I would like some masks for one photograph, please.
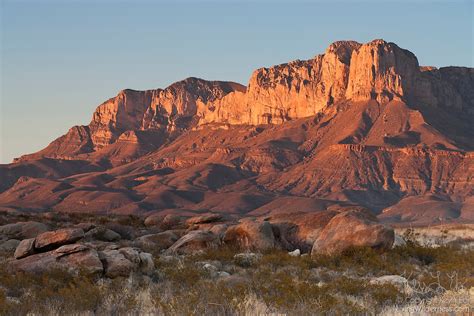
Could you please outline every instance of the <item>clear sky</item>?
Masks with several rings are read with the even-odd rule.
[[[398,1],[394,2],[372,1],[359,2],[353,1],[190,1],[69,1],[15,1],[1,0],[1,63],[0,162],[6,163],[23,154],[39,150],[74,125],[88,124],[96,106],[124,88],[145,89],[164,87],[175,81],[191,76],[207,79],[231,80],[246,84],[253,69],[298,59],[306,59],[323,52],[330,43],[337,40],[350,39],[366,42],[379,37],[415,52],[421,65],[447,66],[456,65],[474,67],[473,1]]]

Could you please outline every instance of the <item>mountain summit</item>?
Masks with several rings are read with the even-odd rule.
[[[237,83],[189,78],[175,83],[164,89],[141,91],[125,90],[98,106],[89,125],[74,127],[41,151],[18,158],[13,164],[0,166],[0,208],[16,209],[129,213],[138,212],[216,212],[257,215],[314,211],[336,205],[355,204],[366,206],[386,221],[421,222],[474,220],[474,124],[474,69],[461,67],[420,67],[416,55],[392,43],[378,39],[364,44],[352,41],[339,41],[330,45],[323,54],[304,61],[299,60],[254,71],[246,87]]]

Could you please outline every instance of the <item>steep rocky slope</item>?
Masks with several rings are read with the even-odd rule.
[[[472,220],[474,184],[474,69],[458,67],[420,67],[414,54],[382,39],[365,44],[349,41],[333,43],[323,54],[306,61],[299,61],[255,70],[247,87],[234,83],[189,78],[162,89],[143,91],[123,90],[115,97],[99,105],[89,126],[76,126],[38,153],[22,156],[14,164],[0,166],[0,206],[7,209],[132,213],[152,212],[178,214],[213,212],[267,216],[278,214],[318,211],[343,205],[358,204],[368,207],[387,221],[423,222]],[[430,205],[422,208],[417,216],[417,205]]]

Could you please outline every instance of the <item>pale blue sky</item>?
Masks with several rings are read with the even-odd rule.
[[[319,1],[107,1],[11,1],[1,0],[1,106],[0,163],[6,163],[22,154],[37,151],[65,132],[73,125],[88,124],[96,106],[124,88],[145,89],[164,87],[175,81],[191,76],[207,79],[232,80],[246,84],[253,69],[298,59],[306,59],[323,52],[330,43],[337,40],[350,39],[366,42],[379,37],[394,42],[414,52],[422,65],[446,66],[450,65],[473,66],[473,1],[401,1],[393,2],[371,1],[362,2],[348,1],[325,2]]]

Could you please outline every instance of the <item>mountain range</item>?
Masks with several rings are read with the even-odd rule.
[[[89,125],[75,126],[40,151],[17,158],[13,163],[0,165],[0,210],[77,212],[132,214],[179,214],[186,215],[220,213],[230,216],[288,216],[346,206],[359,205],[368,208],[384,222],[410,225],[474,221],[474,68],[420,66],[415,55],[393,43],[378,39],[364,44],[353,41],[341,41],[331,44],[324,53],[307,60],[299,60],[254,71],[247,86],[232,82],[188,78],[163,89],[140,91],[126,89],[98,106]]]

